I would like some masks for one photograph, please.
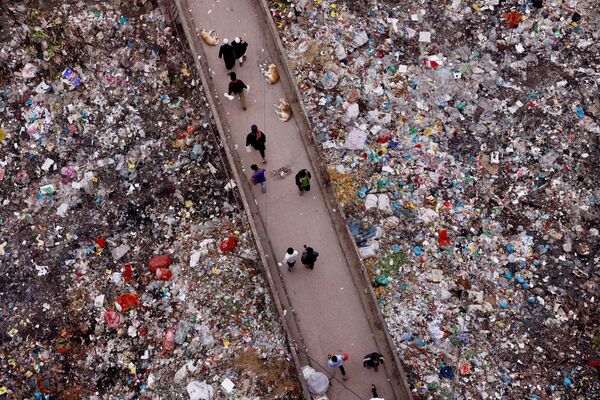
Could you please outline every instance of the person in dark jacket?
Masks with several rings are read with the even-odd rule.
[[[376,372],[377,370],[379,365],[383,363],[384,359],[383,355],[377,352],[374,352],[367,355],[363,358],[363,366],[368,369],[373,368]]]
[[[258,129],[256,125],[251,125],[251,132],[247,135],[246,140],[246,147],[250,146],[256,150],[258,150],[262,158],[262,162],[266,163],[265,153],[266,147],[265,148],[266,137],[264,133]]]
[[[301,196],[302,194],[303,196],[304,191],[310,191],[310,181],[311,175],[309,171],[305,169],[301,169],[296,175],[295,178],[295,182],[299,190]]]
[[[370,400],[375,400],[379,399],[379,395],[378,395],[376,386],[373,384],[372,383],[371,388],[373,398]],[[383,400],[382,398],[381,400]]]
[[[304,252],[302,253],[301,260],[304,265],[311,270],[314,269],[314,265],[319,255],[319,253],[315,251],[312,247],[308,247],[304,244]]]
[[[253,170],[253,174],[251,175],[251,179],[252,183],[256,185],[260,185],[261,191],[262,193],[266,193],[266,181],[265,172],[266,172],[264,168],[259,169],[257,165],[252,163],[251,168],[252,172]]]
[[[247,109],[246,106],[245,95],[244,90],[248,88],[246,84],[241,80],[237,79],[235,72],[231,72],[229,73],[231,80],[228,87],[228,94],[233,101],[232,93],[239,96],[243,111]]]
[[[249,44],[244,41],[242,41],[239,37],[235,37],[234,42],[233,41],[232,46],[234,50],[235,57],[239,62],[239,64],[241,67],[246,58],[245,54],[247,49],[248,45]]]
[[[219,58],[223,58],[227,69],[230,70],[235,66],[236,56],[235,57],[234,47],[229,43],[228,39],[223,39],[223,44],[219,50]]]

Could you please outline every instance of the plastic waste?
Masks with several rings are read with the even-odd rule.
[[[175,335],[176,329],[174,328],[168,328],[165,332],[163,336],[163,340],[162,344],[164,352],[168,352],[174,350],[175,348]]]
[[[219,247],[223,252],[227,252],[232,250],[236,248],[237,244],[237,238],[233,236],[230,236],[222,241],[219,245]]]
[[[117,310],[124,313],[135,307],[140,305],[140,301],[138,295],[135,293],[126,293],[116,298],[115,303]]]
[[[112,328],[117,328],[119,324],[120,320],[119,314],[117,312],[109,310],[105,312],[104,319],[108,326]]]
[[[329,380],[326,375],[321,372],[318,372],[312,368],[308,366],[304,366],[302,369],[302,373],[307,383],[307,386],[311,394],[316,395],[321,395],[326,393],[329,387]]]
[[[157,268],[155,271],[155,275],[157,279],[163,281],[167,281],[171,279],[173,274],[171,270],[167,268]]]
[[[169,255],[160,255],[151,258],[148,263],[151,272],[155,272],[158,268],[164,268],[168,267],[171,263],[171,259]]]
[[[203,381],[202,382],[194,380],[188,383],[186,387],[187,392],[190,400],[212,400],[214,395],[214,390],[212,386]]]

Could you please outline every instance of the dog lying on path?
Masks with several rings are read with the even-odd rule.
[[[214,46],[218,44],[219,40],[218,38],[218,34],[215,34],[215,30],[208,31],[204,29],[202,29],[200,33],[200,36],[205,43],[210,46]]]
[[[280,120],[286,122],[290,120],[293,114],[292,109],[289,103],[285,101],[285,99],[280,97],[279,101],[279,105],[277,105],[273,104],[276,109],[275,113],[279,116]]]
[[[280,76],[276,65],[270,61],[266,60],[265,65],[261,68],[264,76],[265,76],[268,83],[272,85],[276,83],[280,80]]]

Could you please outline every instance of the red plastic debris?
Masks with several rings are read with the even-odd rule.
[[[138,295],[135,293],[127,293],[118,297],[115,301],[118,310],[122,312],[126,312],[135,306],[140,306],[140,301]]]
[[[515,12],[505,13],[504,17],[509,23],[509,28],[514,28],[518,26],[522,19],[522,14],[518,12],[514,11]]]
[[[439,67],[439,63],[433,59],[429,59],[427,58],[423,60],[422,64],[429,68],[436,69]]]
[[[105,246],[105,241],[103,237],[102,236],[98,236],[95,241],[95,242],[100,248],[104,248]]]
[[[237,245],[237,238],[233,236],[230,236],[222,241],[219,246],[221,250],[221,251],[225,252],[233,250]]]
[[[158,268],[164,268],[168,267],[171,263],[171,260],[169,255],[159,255],[161,256],[156,256],[150,259],[149,263],[148,264],[151,271],[152,272],[156,272],[154,271]]]
[[[155,272],[156,278],[160,280],[165,281],[171,279],[172,275],[172,271],[170,269],[166,268],[157,268]]]
[[[449,246],[452,244],[451,243],[449,239],[448,234],[446,229],[439,231],[438,242],[440,246]]]
[[[123,270],[122,274],[125,282],[126,282],[130,281],[133,277],[133,271],[130,263],[123,268]]]
[[[461,375],[470,375],[471,373],[471,368],[469,363],[465,362],[461,362],[460,364],[459,362],[459,371]]]
[[[120,320],[119,314],[115,311],[109,310],[110,311],[106,311],[104,315],[104,319],[108,326],[112,328],[117,328],[119,324]]]
[[[174,350],[175,346],[174,338],[176,330],[176,329],[172,328],[168,328],[163,338],[163,351],[166,352]]]

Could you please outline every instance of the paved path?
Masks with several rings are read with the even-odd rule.
[[[332,400],[370,399],[370,384],[377,384],[380,396],[388,400],[395,399],[384,367],[377,373],[363,368],[361,362],[364,355],[378,349],[370,329],[365,312],[335,232],[321,191],[314,183],[310,194],[299,196],[294,181],[295,172],[311,166],[295,119],[283,123],[275,114],[273,104],[286,95],[281,84],[269,85],[261,74],[259,64],[269,57],[269,48],[274,49],[275,45],[266,43],[271,37],[263,22],[258,3],[253,0],[188,0],[188,6],[196,29],[215,29],[221,39],[239,36],[249,43],[246,61],[242,67],[236,66],[233,71],[251,88],[247,98],[248,110],[243,112],[237,98],[233,102],[223,97],[229,80],[223,61],[218,59],[218,46],[212,47],[202,44],[210,69],[215,89],[212,95],[225,111],[220,117],[231,136],[232,145],[242,159],[246,176],[250,175],[250,166],[253,162],[261,166],[259,152],[246,153],[244,140],[253,123],[267,134],[267,193],[263,194],[255,186],[249,201],[256,201],[263,223],[276,256],[281,259],[289,245],[300,250],[304,244],[314,247],[321,254],[313,271],[305,269],[299,259],[295,272],[289,272],[284,267],[282,274],[291,304],[297,315],[298,327],[310,357],[325,366],[327,353],[349,352],[350,358],[346,368],[349,379],[343,384],[334,380],[328,394]],[[292,174],[284,178],[276,177],[272,172],[284,166],[291,168]]]

